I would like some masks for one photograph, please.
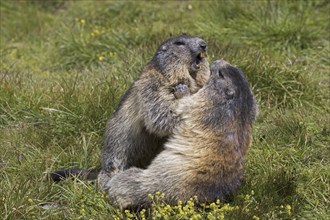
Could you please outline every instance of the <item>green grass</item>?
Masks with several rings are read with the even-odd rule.
[[[246,183],[229,204],[216,203],[202,207],[194,207],[193,203],[169,207],[161,202],[161,196],[155,197],[154,209],[145,213],[157,219],[329,219],[330,177],[330,108],[329,104],[330,34],[330,4],[327,0],[309,1],[173,1],[166,2],[136,1],[34,1],[30,0],[20,1],[1,0],[0,5],[0,85],[0,212],[3,219],[81,219],[134,218],[137,213],[123,213],[112,207],[104,195],[90,183],[68,180],[56,185],[47,179],[47,172],[71,166],[90,167],[98,166],[103,134],[106,121],[115,108],[121,96],[136,77],[144,64],[150,60],[158,45],[167,38],[184,32],[202,37],[209,43],[209,60],[224,58],[242,69],[246,74],[260,105],[260,112],[254,128],[254,141],[246,159]]]

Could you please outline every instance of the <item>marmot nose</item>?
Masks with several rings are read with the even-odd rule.
[[[206,49],[207,51],[207,46],[206,42],[202,41],[200,41],[199,44],[200,48],[205,51]]]

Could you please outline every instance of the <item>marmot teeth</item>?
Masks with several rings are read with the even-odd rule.
[[[206,51],[202,51],[199,55],[200,58],[204,58],[207,57],[207,52]]]

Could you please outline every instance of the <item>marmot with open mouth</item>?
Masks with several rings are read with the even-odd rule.
[[[123,209],[141,206],[150,206],[151,200],[147,195],[160,192],[165,194],[164,201],[168,204],[174,205],[180,200],[185,203],[190,198],[197,196],[197,203],[207,203],[219,199],[223,201],[236,192],[244,180],[244,157],[252,140],[252,125],[255,119],[256,111],[256,101],[242,72],[237,68],[222,60],[217,60],[211,66],[211,75],[205,86],[196,93],[190,96],[186,96],[180,99],[177,113],[182,115],[181,122],[174,128],[173,133],[165,144],[163,149],[145,170],[133,167],[117,174],[104,186],[111,201]]]
[[[207,45],[205,41],[197,37],[186,35],[171,38],[162,43],[151,60],[143,69],[140,75],[122,98],[117,108],[108,121],[105,133],[105,138],[104,147],[101,154],[102,169],[99,178],[99,185],[103,188],[114,174],[132,167],[146,168],[154,157],[161,151],[163,145],[175,126],[181,121],[180,115],[176,112],[178,101],[183,97],[197,92],[205,83],[209,78],[210,73],[209,64],[206,58]]]
[[[59,181],[70,176],[78,176],[89,179],[95,179],[99,172],[99,183],[101,187],[107,183],[113,175],[119,171],[125,170],[133,166],[143,168],[149,165],[152,159],[160,152],[167,137],[171,134],[173,129],[181,119],[176,112],[178,100],[183,97],[195,93],[203,86],[210,76],[209,64],[206,58],[207,46],[204,40],[197,37],[186,35],[171,38],[162,43],[156,52],[153,58],[142,70],[141,74],[133,83],[129,89],[123,96],[115,111],[110,118],[106,126],[104,146],[101,155],[102,168],[88,169],[72,168],[56,171],[50,174],[51,178],[55,181]]]

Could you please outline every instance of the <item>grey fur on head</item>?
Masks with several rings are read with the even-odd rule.
[[[207,50],[207,45],[205,41],[199,38],[186,35],[182,35],[180,36],[171,38],[165,41],[158,49],[152,60],[152,62],[159,71],[163,74],[168,74],[173,72],[173,66],[182,66],[189,69],[190,74],[194,74],[198,69],[198,65],[201,61],[204,55],[198,58],[201,54],[200,53]]]

